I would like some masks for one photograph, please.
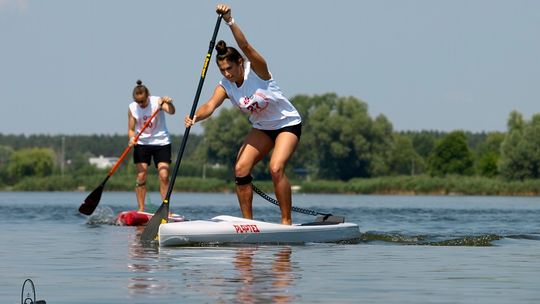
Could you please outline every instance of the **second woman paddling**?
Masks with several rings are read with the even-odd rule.
[[[169,166],[171,162],[171,144],[169,132],[166,126],[164,111],[171,115],[175,113],[175,108],[170,97],[166,96],[162,97],[155,96],[151,96],[147,87],[138,79],[137,84],[133,90],[133,97],[134,101],[129,105],[128,116],[128,129],[129,145],[134,147],[133,159],[136,166],[137,172],[135,192],[138,204],[138,211],[144,211],[145,207],[147,171],[152,159],[158,171],[161,197],[164,198],[169,185]],[[162,109],[148,127],[140,136],[137,142],[134,141],[135,136],[154,112]]]
[[[232,16],[230,7],[226,5],[217,5],[216,12],[223,15],[223,19],[229,26],[236,42],[247,60],[233,47],[227,46],[224,41],[219,41],[216,46],[217,55],[216,60],[221,73],[224,77],[219,83],[210,99],[198,109],[192,120],[186,115],[185,122],[186,127],[192,126],[196,122],[208,118],[227,98],[242,111],[248,114],[252,128],[245,138],[236,158],[235,171],[236,191],[243,217],[253,219],[252,208],[253,192],[251,171],[256,164],[273,150],[269,166],[269,170],[273,181],[275,193],[281,209],[281,222],[288,225],[292,224],[291,213],[292,199],[290,183],[285,173],[285,166],[297,147],[301,134],[301,118],[298,112],[292,104],[284,95],[269,71],[267,63],[260,53],[250,44]]]

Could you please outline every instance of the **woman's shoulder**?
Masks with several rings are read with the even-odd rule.
[[[252,78],[257,80],[258,81],[267,83],[273,81],[274,81],[273,77],[271,72],[269,70],[268,73],[270,74],[270,78],[268,79],[264,79],[256,73],[256,71],[252,69],[251,63],[248,60],[245,68],[245,72],[248,77],[246,78]]]

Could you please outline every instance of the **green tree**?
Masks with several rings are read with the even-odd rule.
[[[526,124],[522,114],[514,110],[510,113],[509,118],[507,122],[507,127],[509,132],[516,131],[522,131]]]
[[[489,177],[493,177],[497,175],[498,173],[498,168],[499,154],[498,154],[494,152],[489,152],[484,154],[478,159],[477,164],[477,170],[476,170],[479,175]]]
[[[9,160],[11,156],[11,155],[14,151],[12,147],[8,146],[0,145],[0,166],[5,165]]]
[[[500,156],[501,145],[505,137],[503,133],[499,132],[492,132],[487,135],[484,141],[479,144],[476,150],[476,171],[479,175],[489,177],[493,177],[498,175],[498,164]]]
[[[395,133],[393,137],[393,143],[389,158],[389,171],[390,175],[415,175],[423,172],[424,168],[424,162],[421,156],[416,151],[413,146],[412,140],[407,136]]]
[[[508,123],[508,132],[501,146],[501,157],[499,165],[499,170],[504,177],[508,179],[522,180],[532,178],[540,178],[540,114],[534,114],[530,122],[525,121],[519,113],[513,111],[510,115]]]
[[[423,130],[421,131],[413,131],[399,132],[399,135],[407,138],[411,141],[414,151],[417,156],[412,162],[411,167],[411,171],[415,174],[420,174],[426,172],[428,169],[428,161],[429,157],[432,153],[438,140],[439,140],[448,134],[441,131],[435,131]]]
[[[429,159],[429,163],[430,173],[433,175],[442,176],[450,174],[467,175],[473,174],[473,156],[467,144],[467,138],[463,131],[453,131],[437,143],[433,152]]]
[[[98,174],[105,170],[98,169],[97,167],[89,163],[89,158],[93,156],[90,152],[78,152],[72,156],[69,162],[68,169],[70,173],[77,176],[84,175],[88,176]],[[134,166],[130,163],[124,163],[123,166]]]
[[[369,168],[370,149],[367,136],[371,135],[372,122],[367,113],[367,105],[363,102],[352,97],[341,98],[334,94],[326,94],[318,96],[301,97],[306,104],[301,105],[303,118],[303,135],[297,152],[304,160],[308,168],[316,168],[316,177],[328,179],[349,179],[353,177],[370,175]],[[292,100],[296,106],[298,102],[296,97]]]
[[[16,151],[11,155],[7,170],[11,178],[16,181],[24,177],[32,176],[41,177],[48,176],[53,172],[55,155],[53,150],[48,148],[31,148],[29,149],[23,149]]]
[[[346,180],[356,177],[366,177],[389,174],[389,154],[392,144],[392,125],[385,116],[380,115],[375,119],[369,117],[367,103],[353,97],[339,97],[334,93],[320,95],[308,96],[303,95],[295,96],[292,101],[302,115],[303,123],[303,132],[301,141],[294,158],[295,166],[305,168],[317,178]]]
[[[0,145],[0,184],[6,182],[8,178],[7,166],[12,153],[13,153],[14,149],[8,146]]]
[[[434,148],[437,141],[438,140],[447,135],[448,134],[443,132],[437,131],[431,131],[423,130],[421,131],[413,131],[401,132],[401,134],[408,136],[412,141],[413,146],[417,153],[423,158],[427,159],[432,152]]]
[[[371,158],[370,163],[370,176],[382,176],[389,175],[391,170],[390,165],[392,148],[394,144],[393,137],[393,128],[391,122],[383,115],[381,114],[373,121],[371,133],[369,137],[369,142]]]

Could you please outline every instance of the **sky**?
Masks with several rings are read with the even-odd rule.
[[[353,96],[368,103],[370,116],[385,115],[397,130],[463,130],[475,132],[504,131],[510,111],[516,110],[528,118],[540,111],[540,1],[462,0],[353,0],[349,1],[297,0],[250,1],[230,0],[233,15],[251,43],[266,59],[274,77],[287,96],[335,93],[341,96]],[[178,113],[167,117],[168,129],[175,134],[184,134],[183,118],[191,109],[200,74],[216,20],[215,1],[137,0],[102,0],[84,1],[62,0],[0,0],[0,103],[1,109],[0,134],[127,134],[127,113],[133,87],[137,79],[143,80],[153,95],[173,97]],[[212,58],[199,103],[204,103],[211,94],[221,76]],[[229,27],[223,22],[218,37],[234,45]],[[195,126],[193,132],[202,132],[201,126]]]

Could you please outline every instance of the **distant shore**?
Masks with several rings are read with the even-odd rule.
[[[423,175],[417,176],[403,176],[354,179],[347,181],[333,181],[323,180],[309,181],[301,180],[291,181],[293,191],[298,193],[359,194],[402,195],[489,195],[512,196],[540,196],[540,180],[508,181],[497,178],[455,176],[439,177],[434,177]],[[103,176],[83,176],[79,177],[65,176],[50,176],[41,178],[33,177],[27,178],[12,186],[0,185],[0,191],[71,191],[90,192],[100,184]],[[234,192],[234,182],[213,178],[178,177],[175,183],[174,192]],[[105,191],[133,191],[133,177],[120,175],[110,179],[105,187]],[[267,192],[273,192],[273,186],[271,181],[254,181],[255,185]],[[157,179],[150,178],[147,182],[148,191],[158,191]]]

